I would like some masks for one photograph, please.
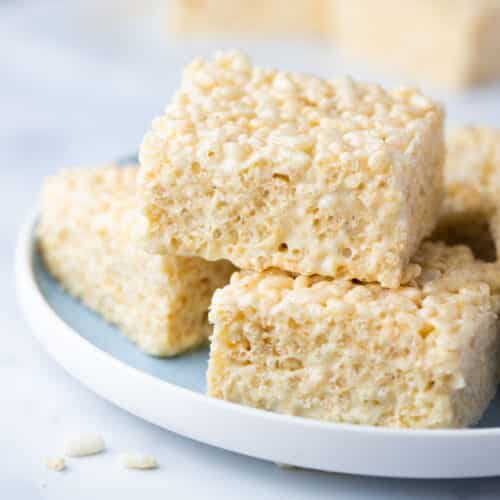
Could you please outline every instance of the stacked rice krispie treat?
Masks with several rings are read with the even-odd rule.
[[[453,129],[449,132],[447,140],[447,157],[445,171],[446,194],[441,215],[435,235],[451,243],[456,242],[467,243],[481,259],[495,262],[500,255],[500,215],[499,211],[500,195],[500,131],[481,127],[469,127]]]
[[[219,53],[210,61],[197,60],[186,69],[179,91],[143,141],[140,154],[139,191],[142,245],[150,252],[213,261],[225,258],[243,270],[233,275],[230,284],[214,293],[209,319],[214,325],[207,379],[210,396],[272,411],[332,421],[403,427],[461,427],[476,423],[494,395],[497,381],[498,336],[496,329],[499,308],[500,278],[496,263],[477,258],[468,246],[447,244],[453,231],[451,186],[440,223],[445,155],[442,109],[414,88],[402,87],[391,90],[346,79],[328,81],[307,75],[256,67],[240,52]],[[481,200],[489,197],[478,185]]]
[[[312,76],[253,67],[248,58],[239,53],[218,53],[212,62],[197,60],[186,69],[181,87],[163,116],[155,120],[141,147],[139,179],[147,249],[153,252],[202,257],[208,260],[228,259],[240,268],[260,271],[273,266],[291,272],[379,282],[384,286],[396,287],[411,280],[418,269],[409,262],[423,238],[433,231],[442,196],[442,165],[444,158],[443,113],[434,103],[413,89],[402,87],[389,92],[376,85],[361,84],[348,79],[325,81]]]

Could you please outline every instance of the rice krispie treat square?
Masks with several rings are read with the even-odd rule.
[[[436,228],[431,237],[432,241],[441,241],[451,245],[463,244],[469,247],[477,258],[489,262],[497,262],[497,256],[498,236],[495,231],[498,224],[497,209],[490,196],[472,186],[456,186],[449,187]]]
[[[454,127],[446,133],[446,145],[447,153],[444,172],[446,190],[450,191],[457,187],[473,187],[487,193],[497,194],[500,190],[500,130],[492,128],[476,126]]]
[[[234,274],[229,285],[214,294],[209,320],[214,324],[208,373],[208,393],[213,397],[270,411],[335,422],[397,427],[424,428],[465,427],[478,421],[495,393],[498,355],[497,315],[499,308],[500,274],[496,265],[475,261],[468,247],[426,242],[414,259],[423,269],[416,282],[397,289],[385,289],[376,284],[364,285],[350,281],[292,276],[276,269],[260,273],[246,271]]]
[[[229,262],[208,262],[201,259],[150,255],[134,246],[136,177],[137,166],[121,167],[110,165],[97,168],[82,168],[67,170],[46,180],[41,195],[41,215],[38,227],[39,247],[48,269],[66,290],[103,316],[106,320],[119,326],[125,335],[147,353],[159,356],[175,355],[206,341],[211,331],[206,317],[213,290],[226,284],[234,268]]]
[[[332,21],[333,0],[295,0],[291,3],[287,0],[217,0],[172,0],[169,5],[168,18],[170,30],[177,34],[196,36],[211,34],[221,35],[226,34],[248,37],[263,36],[317,35],[330,30]]]
[[[443,136],[443,114],[440,108],[414,89],[403,87],[387,91],[376,85],[358,83],[346,78],[330,81],[307,75],[254,67],[245,55],[235,52],[218,53],[212,61],[197,60],[186,69],[181,87],[163,116],[154,120],[151,131],[146,134],[140,152],[139,190],[145,223],[142,238],[149,251],[165,254],[202,257],[208,260],[228,259],[240,268],[258,270],[275,267],[305,275],[320,275],[380,282],[385,287],[396,287],[410,279],[416,270],[407,264],[422,239],[432,231],[438,215],[442,192]]]
[[[421,82],[426,81],[442,87],[462,87],[483,81],[500,78],[500,29],[500,3],[495,0],[376,0],[335,0],[335,42],[341,47],[378,67],[383,66],[394,71],[398,71]]]
[[[477,257],[487,261],[496,261],[500,253],[500,131],[484,127],[463,127],[451,130],[447,135],[447,155],[445,165],[445,196],[441,215],[433,239],[445,241],[450,244],[464,243],[472,248]]]

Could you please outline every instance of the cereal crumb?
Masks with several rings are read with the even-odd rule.
[[[47,468],[53,471],[59,471],[57,472],[63,471],[66,467],[65,459],[62,457],[51,457],[46,459],[45,463]]]
[[[64,455],[71,457],[78,457],[92,455],[102,452],[105,448],[105,443],[101,436],[94,434],[89,434],[87,435],[83,435],[68,439],[64,442]]]
[[[146,455],[138,453],[123,453],[119,456],[119,460],[123,467],[130,469],[153,469],[158,467],[157,462],[154,456],[150,455]]]

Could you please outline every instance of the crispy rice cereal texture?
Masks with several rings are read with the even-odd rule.
[[[358,83],[346,78],[328,82],[312,76],[254,67],[246,56],[236,52],[218,53],[210,63],[198,59],[186,69],[181,87],[163,116],[155,120],[141,147],[140,193],[146,222],[143,237],[147,248],[153,252],[202,257],[208,260],[228,259],[240,268],[258,270],[274,267],[306,275],[314,274],[379,282],[388,287],[395,287],[411,278],[416,269],[406,266],[423,237],[432,232],[438,213],[442,192],[443,134],[443,112],[434,103],[413,89],[404,87],[388,92],[376,85]]]
[[[500,254],[500,218],[499,214],[500,200],[500,131],[481,127],[466,127],[450,130],[447,139],[447,157],[445,165],[445,188],[446,194],[441,216],[433,238],[453,243],[465,243],[472,248],[477,256],[488,261],[495,261]]]
[[[178,34],[199,36],[214,33],[220,35],[224,33],[249,36],[269,35],[273,37],[280,35],[317,35],[330,30],[333,19],[333,0],[275,0],[172,0],[170,4],[169,13],[169,26],[171,31]]]
[[[445,166],[445,179],[447,187],[464,186],[472,186],[485,192],[494,193],[500,192],[500,130],[484,127],[468,126],[449,130],[446,138],[447,158]]]
[[[457,88],[500,77],[500,29],[500,2],[493,0],[335,0],[335,40],[341,47],[379,67],[383,66],[421,81],[431,82],[439,86]]]
[[[38,229],[39,245],[48,269],[70,293],[98,312],[108,321],[119,325],[123,332],[143,350],[153,355],[166,356],[177,354],[205,341],[211,331],[207,319],[207,312],[213,290],[228,283],[233,267],[227,262],[209,263],[198,258],[183,258],[155,256],[135,248],[133,241],[135,199],[136,167],[119,167],[111,165],[100,168],[67,170],[46,180],[41,195],[42,212]]]
[[[246,271],[233,275],[230,285],[215,292],[209,318],[214,325],[208,374],[208,393],[214,397],[271,411],[330,421],[383,426],[421,428],[462,427],[476,423],[494,395],[497,380],[498,338],[496,329],[500,284],[499,270],[494,265],[475,260],[466,246],[449,247],[439,243],[424,243],[415,259],[423,270],[416,283],[396,289],[384,289],[375,284],[363,285],[344,280],[297,277],[275,270],[259,273]]]

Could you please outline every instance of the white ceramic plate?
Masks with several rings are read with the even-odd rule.
[[[169,430],[220,448],[268,460],[319,470],[392,477],[437,478],[479,477],[500,475],[500,424],[500,399],[496,398],[478,428],[462,430],[402,430],[334,424],[275,414],[212,399],[204,395],[207,352],[203,350],[168,360],[156,359],[143,354],[130,343],[115,329],[62,291],[46,272],[36,250],[34,232],[36,221],[36,212],[28,220],[19,236],[16,259],[16,276],[18,296],[24,314],[34,333],[50,355],[71,374],[102,397],[144,419]]]

